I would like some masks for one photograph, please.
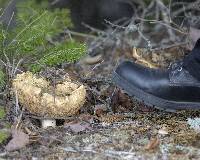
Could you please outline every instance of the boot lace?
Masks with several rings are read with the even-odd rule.
[[[170,64],[168,70],[169,68],[172,72],[177,73],[181,72],[183,69],[183,61],[177,61],[175,62]]]
[[[177,82],[178,83],[182,82],[187,83],[197,83],[197,80],[191,75],[190,74],[188,71],[183,68],[183,61],[177,61],[171,64],[170,65],[168,69],[170,70],[169,77],[170,75],[170,80],[175,83]]]

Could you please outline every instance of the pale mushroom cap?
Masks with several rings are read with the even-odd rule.
[[[13,81],[13,90],[17,92],[19,100],[22,106],[23,106],[29,111],[33,114],[35,114],[39,116],[56,117],[62,116],[71,116],[77,114],[80,108],[84,104],[86,96],[86,90],[84,86],[76,84],[70,81],[70,82],[65,81],[65,82],[56,85],[55,90],[56,91],[52,92],[53,88],[50,84],[49,82],[42,78],[38,78],[31,73],[27,72],[16,76],[18,77],[16,77]]]

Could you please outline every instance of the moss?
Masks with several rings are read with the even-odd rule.
[[[6,114],[6,113],[3,107],[0,106],[0,119],[1,119],[5,118]]]
[[[1,144],[7,140],[9,136],[9,134],[8,133],[4,131],[0,131],[0,144]]]

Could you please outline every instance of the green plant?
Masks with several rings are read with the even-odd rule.
[[[50,66],[54,66],[62,63],[66,61],[72,62],[76,60],[82,56],[86,49],[86,46],[77,42],[73,40],[67,40],[63,42],[55,43],[51,43],[48,39],[52,40],[52,36],[53,37],[60,32],[66,27],[72,27],[72,25],[69,14],[69,10],[65,9],[61,10],[57,9],[52,11],[46,9],[48,5],[47,1],[43,1],[39,4],[32,0],[22,2],[17,5],[17,14],[16,18],[17,26],[13,29],[9,31],[6,27],[1,24],[0,27],[0,58],[2,63],[0,73],[0,86],[2,86],[4,81],[1,82],[4,76],[3,71],[7,67],[12,69],[22,63],[23,67],[27,69],[35,72],[40,71],[43,67]]]
[[[10,135],[6,132],[4,131],[0,131],[0,144],[1,144],[5,141],[7,140]]]
[[[8,1],[6,0],[1,0],[0,3],[0,10],[2,6],[3,8]],[[1,12],[0,11],[0,13],[1,13]]]
[[[3,107],[1,105],[0,107],[0,120],[4,118],[5,118],[6,114],[6,113]]]

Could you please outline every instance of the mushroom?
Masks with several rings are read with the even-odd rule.
[[[84,104],[86,95],[86,90],[84,85],[75,83],[70,80],[70,78],[67,78],[62,82],[58,84],[54,87],[48,81],[43,78],[39,78],[34,75],[30,72],[24,72],[26,73],[18,74],[12,83],[13,90],[17,92],[19,101],[22,106],[26,108],[29,112],[43,118],[41,123],[43,128],[46,128],[50,126],[55,127],[56,123],[55,118],[60,117],[72,116],[77,114],[81,106]]]

